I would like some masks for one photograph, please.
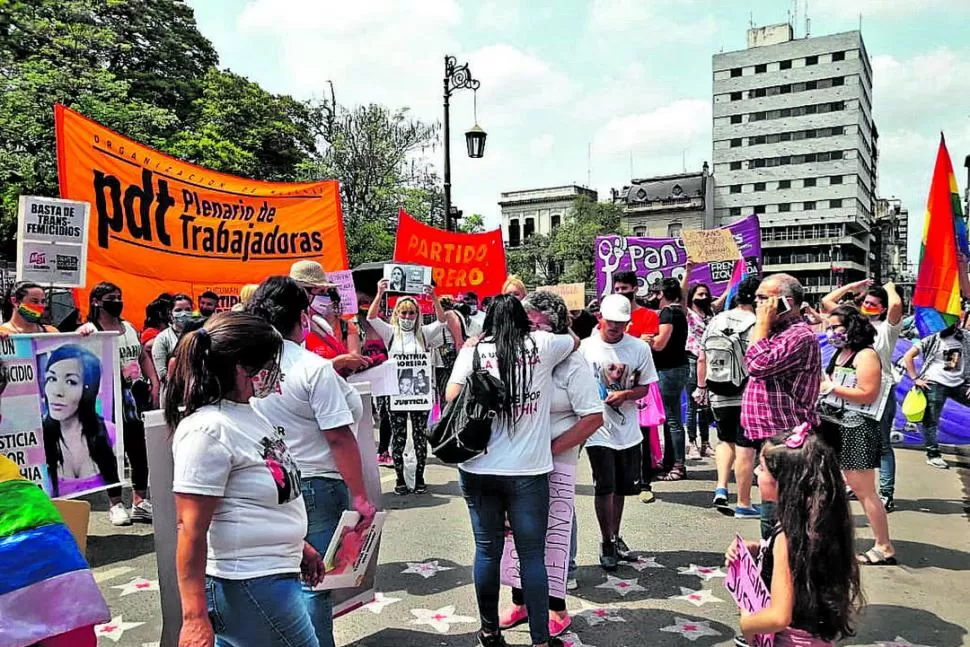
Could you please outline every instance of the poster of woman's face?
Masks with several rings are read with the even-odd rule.
[[[425,291],[425,287],[431,284],[431,268],[426,266],[388,264],[383,267],[383,278],[388,281],[388,291],[393,292],[415,294],[421,294]]]
[[[116,448],[118,437],[115,415],[113,363],[109,360],[104,365],[105,348],[112,348],[102,336],[68,343],[63,339],[37,340],[36,368],[40,399],[44,452],[53,495],[64,496],[103,488],[120,481]]]

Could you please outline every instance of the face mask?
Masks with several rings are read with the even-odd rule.
[[[251,381],[253,389],[253,397],[261,399],[269,396],[276,392],[280,382],[281,371],[279,365],[274,365],[272,369],[262,369],[251,377]]]
[[[215,310],[211,309],[204,309],[200,308],[199,312],[202,317],[209,317],[215,314]]]
[[[626,298],[632,303],[634,301],[635,297],[635,292],[626,292],[622,293],[618,293],[620,294]]]
[[[834,331],[827,331],[827,337],[829,344],[835,348],[842,348],[846,345],[847,341],[846,333]]]
[[[399,318],[398,322],[400,329],[404,332],[413,332],[416,326],[416,319],[409,319]]]
[[[659,309],[660,303],[659,299],[647,299],[646,302],[648,308],[653,310]]]
[[[693,300],[693,303],[701,307],[706,306],[711,300],[707,297],[698,297]]]
[[[310,323],[309,318],[302,314],[301,319],[302,335],[303,341],[300,343],[305,343],[306,338],[310,335]]]
[[[880,309],[863,305],[860,309],[861,313],[865,316],[870,317],[876,317],[881,316],[882,312]]]
[[[173,322],[176,327],[181,329],[192,317],[191,311],[178,311],[172,313]]]
[[[18,311],[22,318],[23,318],[30,323],[39,323],[42,318],[44,313],[44,309],[43,306],[23,303],[18,306]]]
[[[119,300],[117,301],[103,301],[101,304],[102,309],[109,315],[115,318],[119,318],[123,310],[123,302]]]
[[[466,303],[467,306],[469,310],[469,315],[474,315],[478,312],[478,308],[477,304],[468,302],[470,303]]]
[[[311,309],[316,313],[324,317],[327,317],[331,315],[333,308],[332,301],[329,296],[323,295],[319,295],[314,297],[311,303]]]

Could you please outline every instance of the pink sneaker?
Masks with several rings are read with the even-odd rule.
[[[393,461],[388,453],[383,453],[378,456],[377,463],[380,467],[393,467]]]
[[[571,625],[571,619],[568,614],[568,612],[559,613],[550,611],[548,628],[549,626],[549,633],[551,637],[557,637],[564,633]]]
[[[499,621],[499,628],[504,630],[512,628],[522,624],[528,621],[528,613],[525,606],[512,605],[501,611]]]

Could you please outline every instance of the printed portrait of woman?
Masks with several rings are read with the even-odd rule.
[[[607,391],[617,391],[626,389],[629,381],[629,375],[628,368],[625,364],[619,363],[606,363],[601,366],[599,378],[601,384],[605,387]]]
[[[39,358],[39,373],[43,396],[43,430],[46,459],[54,496],[64,496],[119,482],[118,464],[114,451],[116,428],[99,413],[98,400],[102,375],[101,361],[96,354],[78,344],[66,344],[50,351],[45,364]]]
[[[405,272],[403,268],[399,266],[395,266],[391,272],[388,290],[396,292],[402,292],[406,291],[406,281]]]

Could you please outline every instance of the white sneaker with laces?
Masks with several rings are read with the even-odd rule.
[[[926,463],[929,465],[939,469],[949,469],[949,467],[945,460],[938,456],[930,458],[927,458]]]
[[[132,524],[132,520],[123,502],[120,502],[110,507],[109,511],[109,518],[113,526],[127,526]]]
[[[132,506],[131,516],[133,521],[146,522],[152,522],[153,518],[153,510],[151,501],[145,499]]]

